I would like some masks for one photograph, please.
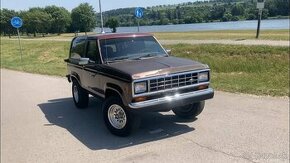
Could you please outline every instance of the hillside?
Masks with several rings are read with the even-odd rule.
[[[190,2],[172,5],[162,5],[144,8],[144,17],[140,21],[140,25],[156,25],[179,24],[184,24],[197,23],[219,21],[227,21],[250,20],[257,19],[256,0],[212,0],[210,1],[202,1]],[[134,16],[135,8],[124,8],[120,9],[112,10],[103,12],[105,21],[114,16],[119,22],[120,26],[134,26],[137,24],[137,20]],[[265,9],[263,11],[263,19],[270,17],[289,16],[289,5],[284,4],[289,4],[289,0],[268,0],[265,5]]]

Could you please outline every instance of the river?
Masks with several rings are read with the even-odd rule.
[[[248,20],[246,21],[224,22],[201,23],[191,24],[166,25],[140,26],[140,32],[176,32],[197,31],[201,31],[222,30],[255,30],[257,27],[257,20]],[[274,19],[272,20],[262,20],[261,24],[261,28],[262,30],[269,29],[289,29],[289,21],[290,19]],[[133,27],[119,27],[117,28],[117,32],[137,32],[137,27],[135,26]],[[100,28],[96,28],[94,32],[100,32],[101,30]],[[105,28],[106,33],[111,31],[109,28]]]

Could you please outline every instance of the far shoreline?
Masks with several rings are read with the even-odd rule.
[[[238,21],[218,22],[220,21],[214,22],[187,24],[176,24],[160,25],[140,26],[140,31],[143,32],[184,32],[205,31],[210,31],[239,30],[256,30],[257,26],[257,20],[240,20],[242,21]],[[286,18],[288,19],[266,19],[262,20],[261,30],[280,30],[289,29],[289,25],[290,17]],[[125,27],[118,27],[117,30],[119,32],[137,32],[137,26],[129,26]],[[101,29],[102,28],[96,27],[98,28],[95,28],[94,32],[99,33],[100,33]],[[104,28],[106,32],[110,33],[112,31],[108,28]]]

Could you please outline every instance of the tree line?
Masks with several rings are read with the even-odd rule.
[[[227,21],[250,20],[257,19],[258,11],[256,7],[256,0],[212,0],[208,1],[200,1],[184,3],[176,5],[162,5],[151,7],[143,8],[144,12],[144,17],[140,21],[140,25],[156,25],[179,24],[203,23],[205,22]],[[289,16],[289,0],[266,0],[265,6],[262,17],[264,19],[270,17]],[[118,9],[104,12],[104,18],[110,18],[115,17],[119,22],[120,26],[134,26],[138,23],[134,16],[134,12],[135,8],[125,8],[123,9]]]
[[[156,25],[179,24],[184,24],[208,22],[225,21],[252,20],[257,18],[256,0],[208,0],[202,1],[191,2],[174,5],[162,5],[144,8],[144,17],[140,21],[140,25]],[[82,3],[71,11],[71,12],[62,7],[52,6],[48,6],[44,8],[31,8],[26,11],[17,11],[6,9],[1,9],[0,12],[1,17],[0,22],[1,29],[0,30],[1,35],[9,35],[16,34],[16,30],[11,26],[10,21],[13,16],[18,16],[22,18],[24,22],[21,32],[24,34],[36,36],[38,34],[42,34],[43,36],[49,33],[58,34],[69,32],[87,32],[91,31],[100,25],[100,15],[94,11],[93,7],[87,3]],[[134,15],[135,8],[124,8],[122,9],[111,10],[103,13],[104,17],[105,26],[110,27],[112,32],[116,32],[116,27],[121,26],[137,26],[137,20]],[[265,6],[262,17],[264,19],[270,17],[289,16],[289,0],[266,0]]]
[[[59,34],[69,32],[77,32],[75,31],[84,32],[88,32],[93,30],[97,26],[96,13],[91,5],[87,3],[83,3],[76,7],[70,12],[66,9],[64,7],[50,6],[43,8],[35,7],[37,8],[31,8],[27,11],[17,11],[5,9],[1,9],[1,18],[0,22],[1,28],[1,35],[11,35],[16,33],[16,30],[12,27],[10,22],[12,17],[17,16],[21,17],[23,20],[23,27],[21,27],[21,32],[29,35],[33,35],[34,37],[38,34],[42,34],[42,36],[49,33],[54,34]]]

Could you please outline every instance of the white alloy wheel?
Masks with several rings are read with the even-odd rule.
[[[117,129],[121,129],[124,128],[127,122],[127,120],[126,113],[122,107],[116,104],[114,104],[110,106],[108,110],[108,119],[110,123],[113,127]]]
[[[77,85],[74,85],[73,90],[74,100],[77,102],[79,102],[79,94]]]

